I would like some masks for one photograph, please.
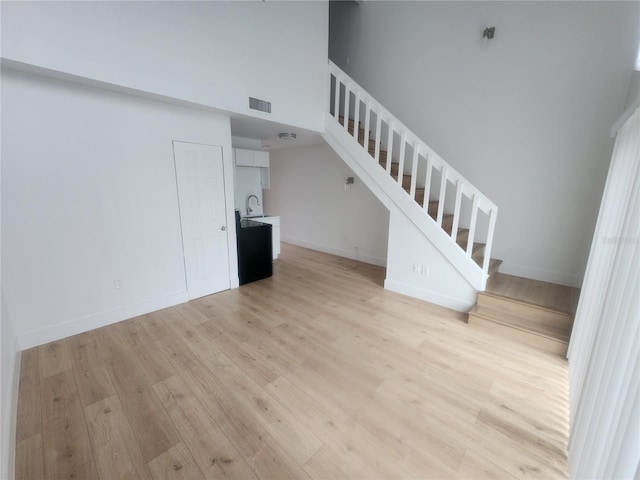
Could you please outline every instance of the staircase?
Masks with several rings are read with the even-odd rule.
[[[379,164],[383,169],[387,169],[388,153],[384,146],[373,138],[370,130],[367,136],[360,121],[358,127],[357,138],[355,132],[355,119],[349,118],[347,128],[347,132],[355,138],[361,146],[364,146],[365,135],[368,139],[368,153],[373,157],[378,154]],[[400,182],[398,178],[400,164],[391,159],[389,171],[391,178],[401,185],[402,189],[411,196],[412,176],[404,173]],[[482,267],[486,243],[474,242],[471,252],[471,258],[478,266]],[[458,228],[455,237],[455,241],[460,248],[466,250],[469,240],[469,228]],[[448,236],[452,236],[454,221],[454,214],[446,213],[442,216],[441,227]],[[439,201],[429,201],[427,207],[427,213],[435,222],[438,218]],[[420,206],[424,206],[425,193],[426,189],[422,188],[415,188],[413,198]],[[497,271],[502,261],[498,259],[489,259],[488,276]],[[339,115],[338,120],[339,124],[344,126],[344,116]]]
[[[470,325],[494,332],[498,335],[518,341],[546,351],[566,356],[570,336],[579,295],[579,289],[497,273],[491,277],[484,292],[479,292],[477,304],[469,313],[468,321]]]
[[[496,206],[333,63],[329,61],[330,102],[326,115],[326,140],[358,176],[392,213],[404,215],[424,236],[424,247],[436,256],[433,246],[459,273],[474,289],[473,298],[462,311],[469,311],[469,324],[550,352],[565,356],[579,290],[498,273],[501,261],[490,256],[497,211]],[[387,265],[388,270],[399,267]]]

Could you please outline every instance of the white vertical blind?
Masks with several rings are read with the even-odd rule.
[[[586,272],[569,349],[571,429],[569,444],[569,461],[571,477],[579,479],[632,479],[640,470],[640,179],[640,108],[636,110],[618,131],[610,168]]]

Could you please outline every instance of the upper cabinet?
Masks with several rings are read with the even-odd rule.
[[[234,157],[236,166],[269,168],[269,152],[236,148],[234,150]]]
[[[269,158],[269,152],[264,151],[234,148],[234,160],[236,167],[251,167],[260,168],[261,178],[261,187],[264,189],[270,189]]]

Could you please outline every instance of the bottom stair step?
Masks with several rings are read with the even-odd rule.
[[[516,316],[506,315],[503,310],[497,310],[486,307],[475,306],[469,313],[468,321],[469,325],[480,327],[484,330],[493,332],[499,335],[546,351],[565,356],[567,352],[570,331],[545,325],[531,323]]]

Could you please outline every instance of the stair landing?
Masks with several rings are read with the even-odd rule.
[[[469,313],[469,324],[479,328],[491,330],[499,336],[509,338],[565,357],[567,349],[579,296],[579,289],[495,272],[488,281],[486,291],[479,293],[477,304]]]

